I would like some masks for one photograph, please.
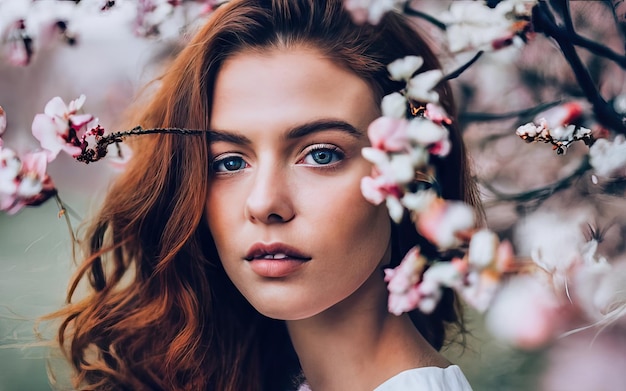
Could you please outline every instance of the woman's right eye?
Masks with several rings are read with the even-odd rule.
[[[239,156],[229,156],[214,161],[212,164],[212,172],[223,173],[235,172],[243,169],[247,167],[247,164],[243,158]]]

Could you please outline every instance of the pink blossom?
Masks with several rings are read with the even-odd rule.
[[[501,281],[501,275],[492,269],[485,269],[483,270],[473,270],[467,274],[463,285],[458,287],[457,291],[463,298],[468,305],[480,312],[486,311],[493,300],[500,287]]]
[[[21,162],[16,153],[12,149],[6,148],[1,145],[1,138],[0,140],[0,194],[14,194],[17,190],[17,179],[21,169]]]
[[[565,317],[564,309],[548,284],[543,283],[533,275],[521,275],[513,278],[504,285],[495,297],[485,318],[487,328],[493,336],[502,341],[523,349],[537,349],[547,344],[561,331]]]
[[[437,200],[439,201],[431,203],[431,207],[417,216],[417,226],[419,233],[432,243],[436,245],[442,250],[450,249],[456,247],[461,244],[461,236],[474,227],[475,223],[474,211],[470,206],[460,202],[447,202],[442,199]]]
[[[457,287],[462,283],[464,275],[464,267],[457,262],[437,262],[430,266],[424,273],[422,282],[419,285],[419,290],[421,297],[418,307],[423,313],[431,313],[436,307],[442,296],[444,287]]]
[[[433,103],[427,103],[426,107],[425,116],[428,119],[439,125],[444,124],[448,125],[452,124],[452,120],[448,116],[443,107],[437,104]]]
[[[6,114],[2,107],[0,105],[0,136],[2,136],[2,135],[6,129],[7,123]],[[0,142],[0,148],[2,145],[0,140]]]
[[[80,154],[84,146],[81,138],[86,131],[88,123],[95,118],[90,114],[80,114],[78,113],[85,101],[86,97],[82,94],[78,99],[71,101],[68,107],[59,96],[50,100],[46,105],[43,114],[37,114],[34,119],[32,125],[32,135],[39,140],[43,149],[48,152],[48,161],[52,161],[57,156],[60,151],[64,151],[72,156],[76,156]]]
[[[46,153],[42,151],[29,153],[19,159],[13,151],[0,148],[0,209],[10,214],[16,213],[25,206],[31,205],[33,206],[38,205],[50,198],[56,191],[54,185],[49,177],[46,173],[47,157]]]
[[[385,269],[385,280],[388,284],[389,296],[388,308],[391,313],[398,315],[416,308],[421,297],[417,283],[420,279],[427,262],[425,258],[421,255],[418,247],[414,247],[404,257],[399,266],[393,269]]]
[[[547,127],[551,129],[570,124],[579,119],[583,113],[583,105],[579,102],[568,102],[552,108],[542,113],[542,117],[545,119]]]
[[[368,128],[368,136],[373,148],[376,148],[380,150],[394,152],[407,150],[410,146],[407,135],[408,121],[404,119],[400,119],[388,117],[379,117],[370,124]]]
[[[386,181],[385,177],[379,175],[374,178],[369,176],[363,177],[361,181],[361,191],[364,197],[370,202],[375,205],[381,204],[389,195],[398,194],[401,192],[396,183]]]

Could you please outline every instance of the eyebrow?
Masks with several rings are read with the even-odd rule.
[[[361,138],[364,134],[352,125],[344,121],[329,119],[322,119],[296,126],[288,131],[286,135],[286,139],[296,139],[304,137],[308,135],[327,130],[339,130],[347,133],[357,138]],[[221,141],[241,145],[248,145],[252,143],[250,139],[243,135],[236,132],[213,129],[208,131],[211,142]]]

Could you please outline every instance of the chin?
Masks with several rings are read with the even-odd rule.
[[[250,303],[258,312],[267,317],[278,320],[291,321],[306,319],[315,316],[324,310],[324,308],[317,309],[309,304],[299,303],[281,303],[275,300],[271,305],[267,305],[267,303]]]

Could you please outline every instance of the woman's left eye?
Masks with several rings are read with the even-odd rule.
[[[335,163],[340,161],[346,156],[336,147],[316,147],[308,152],[304,158],[302,162],[305,164],[314,165],[327,165]]]

